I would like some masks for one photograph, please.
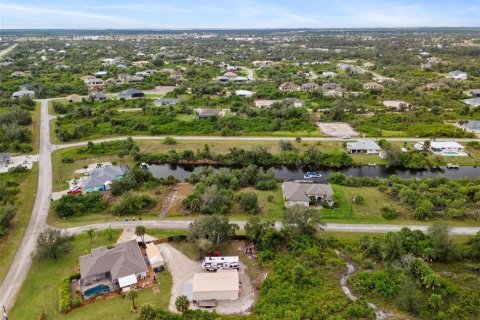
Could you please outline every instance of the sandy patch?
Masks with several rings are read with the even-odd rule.
[[[348,123],[336,122],[317,122],[317,125],[320,129],[323,134],[327,136],[340,137],[347,135],[352,136],[357,136],[358,134]]]

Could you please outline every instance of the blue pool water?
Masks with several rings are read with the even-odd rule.
[[[95,287],[89,289],[85,291],[84,296],[96,295],[100,295],[110,290],[108,286],[102,284]]]

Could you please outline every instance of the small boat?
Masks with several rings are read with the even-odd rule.
[[[459,169],[459,165],[450,163],[447,164],[447,169]]]
[[[305,180],[306,179],[321,178],[322,176],[322,175],[315,172],[307,172],[304,176]]]
[[[376,163],[368,163],[368,166],[375,167],[376,165]]]

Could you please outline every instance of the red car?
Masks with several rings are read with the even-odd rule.
[[[71,194],[73,195],[78,194],[82,192],[82,189],[78,187],[79,188],[75,188],[68,191],[67,194]]]

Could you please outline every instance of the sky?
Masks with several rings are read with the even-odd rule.
[[[0,0],[0,29],[199,29],[204,28],[227,29],[258,28],[361,28],[384,27],[480,27],[480,0],[328,0],[157,0],[101,0]]]

